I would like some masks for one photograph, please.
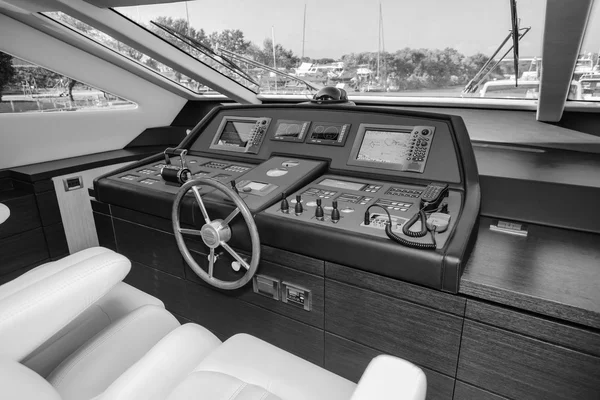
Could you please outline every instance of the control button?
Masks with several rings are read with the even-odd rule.
[[[242,188],[242,191],[247,193],[252,191],[252,189],[248,186],[246,186]]]
[[[344,213],[351,213],[355,211],[354,208],[348,207],[346,207],[340,210],[340,211]]]
[[[430,131],[427,129],[423,129],[421,132],[422,135],[425,136],[429,135]]]
[[[305,204],[305,205],[309,207],[315,207],[317,205],[316,201],[310,201]]]
[[[324,206],[324,208],[323,206],[324,210],[329,211],[333,210],[333,207],[331,206]]]
[[[400,210],[400,208],[399,207],[395,207],[392,209],[396,210]]]
[[[406,212],[407,210],[407,208],[401,208],[400,211]]]
[[[362,205],[366,205],[368,203],[364,201],[359,203]]]
[[[287,160],[282,163],[282,166],[285,167],[289,168],[298,166],[300,162],[292,160]]]

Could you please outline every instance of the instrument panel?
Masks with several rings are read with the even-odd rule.
[[[460,118],[434,114],[362,107],[284,106],[219,106],[199,123],[176,150],[177,156],[170,157],[160,154],[150,160],[129,166],[96,181],[96,190],[101,200],[132,208],[144,197],[144,212],[151,211],[162,218],[171,218],[164,193],[175,195],[181,185],[164,179],[160,171],[187,168],[190,176],[216,179],[235,188],[254,214],[262,241],[266,245],[341,264],[363,268],[420,284],[452,291],[457,283],[453,277],[460,273],[461,255],[468,250],[479,208],[478,187],[476,166],[467,132]],[[206,187],[199,191],[209,204],[232,206],[227,197],[216,190]],[[432,193],[441,193],[440,197],[430,204]],[[424,219],[414,219],[425,209]],[[371,266],[373,257],[382,261]],[[450,267],[454,272],[443,272]],[[155,197],[157,206],[151,206]],[[466,187],[477,188],[468,192]],[[470,157],[466,162],[463,153]]]

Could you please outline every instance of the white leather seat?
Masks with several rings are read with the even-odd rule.
[[[0,398],[11,398],[45,400],[53,399],[104,400],[126,399],[163,400],[201,399],[210,400],[289,400],[312,399],[342,400],[393,399],[420,400],[425,398],[426,378],[420,369],[406,361],[391,356],[379,356],[372,361],[358,385],[249,335],[239,334],[223,343],[209,331],[196,324],[179,325],[176,319],[162,307],[160,302],[147,302],[143,295],[119,283],[131,267],[127,259],[109,250],[96,248],[86,250],[54,263],[35,269],[0,288]],[[45,372],[56,358],[42,355],[59,353],[67,347],[62,339],[76,330],[92,332],[105,322],[85,323],[96,314],[93,310],[97,307],[119,317],[81,345],[63,352],[64,358],[44,378],[20,362],[27,361]],[[120,306],[120,298],[126,306]]]
[[[5,204],[1,203],[0,204],[0,224],[1,224],[7,220],[10,216],[10,210]]]

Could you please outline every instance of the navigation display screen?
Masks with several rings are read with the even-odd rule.
[[[320,185],[337,188],[349,190],[353,190],[360,191],[366,184],[363,183],[346,181],[331,179],[327,178],[320,182],[319,183]]]
[[[225,126],[221,135],[218,140],[217,144],[222,145],[226,145],[240,147],[246,147],[256,123],[255,121],[228,121]]]
[[[364,161],[398,164],[402,164],[406,158],[410,153],[411,147],[411,134],[412,130],[401,131],[383,130],[366,130],[364,134],[363,140],[357,155],[357,160]]]
[[[296,141],[300,141],[304,139],[304,135],[310,123],[311,122],[305,121],[282,120],[278,122],[278,124],[274,135],[274,139]]]

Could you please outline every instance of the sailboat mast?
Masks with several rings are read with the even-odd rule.
[[[302,59],[304,58],[305,42],[305,37],[306,19],[306,11],[307,7],[305,2],[304,9],[304,17],[303,24],[302,43],[302,56],[301,54]]]
[[[381,3],[379,3],[379,11],[378,32],[378,43],[377,64],[377,79],[381,78],[380,77],[380,62],[381,42]]]

